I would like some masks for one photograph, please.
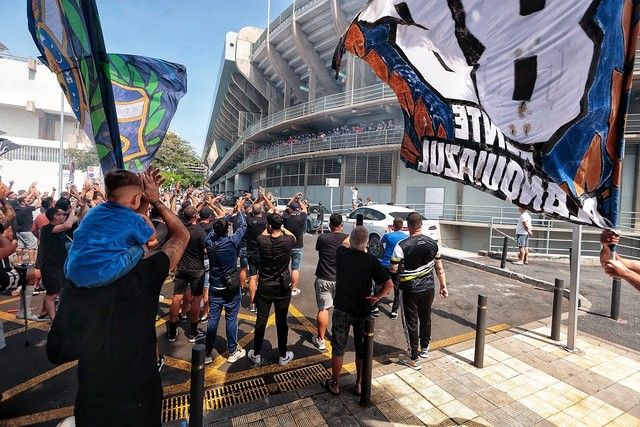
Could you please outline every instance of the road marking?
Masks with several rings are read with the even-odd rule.
[[[0,304],[4,304],[17,301],[21,298],[18,296],[15,297],[13,297],[0,301]]]
[[[317,327],[310,321],[292,304],[290,304],[289,311],[292,315],[300,321],[313,336],[317,335]],[[329,359],[332,352],[332,348],[331,343],[328,339],[325,339],[325,343],[326,349],[324,353]]]
[[[0,320],[8,321],[19,325],[24,327],[24,319],[17,319],[14,314],[8,313],[0,310]],[[49,328],[48,324],[42,324],[42,322],[28,321],[28,325],[30,329],[36,329],[48,332]]]
[[[65,418],[73,415],[74,405],[43,412],[26,415],[10,419],[0,420],[0,426],[9,427],[16,427],[27,426],[59,419]]]
[[[433,350],[442,348],[457,344],[471,339],[475,338],[475,330],[470,332],[455,336],[446,338],[441,340],[433,341],[429,347]],[[511,328],[512,326],[506,323],[501,323],[496,325],[486,328],[487,331],[491,333],[497,333],[504,330]]]
[[[23,392],[77,365],[77,361],[73,361],[56,367],[44,373],[30,379],[25,382],[5,391],[1,393],[0,403],[10,399]]]

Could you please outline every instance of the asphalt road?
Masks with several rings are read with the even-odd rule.
[[[46,334],[46,324],[31,325],[45,330],[30,330],[31,346],[24,347],[24,333],[9,310],[17,308],[16,298],[0,297],[0,315],[8,335],[6,348],[0,352],[0,389],[3,393],[0,402],[0,425],[12,418],[14,425],[34,424],[41,425],[55,425],[55,421],[71,411],[76,390],[74,363],[57,367],[48,362],[44,349]],[[551,315],[552,293],[532,286],[472,268],[444,262],[451,297],[444,301],[436,299],[433,306],[433,320],[432,345],[439,348],[471,338],[474,328],[478,293],[489,297],[487,325],[498,330],[527,323]],[[259,368],[251,368],[246,358],[231,365],[226,362],[226,342],[223,324],[219,326],[213,364],[206,366],[206,386],[216,386],[246,378],[271,374],[297,367],[320,363],[327,365],[331,352],[319,352],[310,342],[314,330],[316,307],[313,283],[317,254],[314,249],[315,237],[307,235],[305,239],[305,250],[301,275],[301,294],[293,298],[289,315],[289,347],[295,354],[295,360],[285,368],[278,366],[275,326],[268,326],[262,353],[267,362]],[[166,356],[167,362],[161,373],[166,396],[188,393],[192,344],[187,341],[182,330],[174,344],[166,340],[164,319],[168,313],[168,305],[161,302],[157,332],[160,351]],[[391,300],[387,300],[376,323],[376,342],[374,350],[376,356],[394,355],[407,348],[400,319],[391,320],[388,316]],[[252,347],[254,315],[243,307],[239,324],[239,337],[241,345],[248,349]],[[344,363],[354,362],[353,348],[349,346]],[[173,287],[168,284],[163,287],[163,295],[169,299]],[[32,304],[35,308],[40,302],[42,297],[34,297]],[[594,314],[595,322],[611,322]]]
[[[627,283],[623,282],[621,288],[620,318],[617,322],[610,318],[612,294],[612,278],[606,275],[595,259],[587,259],[581,268],[579,293],[588,300],[590,306],[580,307],[578,321],[578,330],[588,333],[618,344],[640,351],[640,293]],[[556,278],[565,280],[565,288],[569,288],[570,278],[570,272],[568,258],[537,258],[533,257],[528,265],[515,265],[507,262],[507,268],[513,271],[518,272],[553,283]],[[499,266],[500,261],[486,257],[474,259],[486,264]]]

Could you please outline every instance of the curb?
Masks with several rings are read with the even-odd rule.
[[[493,266],[484,264],[464,258],[455,257],[450,255],[442,254],[442,259],[459,264],[491,273],[504,277],[548,290],[554,290],[555,285],[552,283],[519,273]],[[578,304],[580,308],[588,309],[592,304],[583,296],[578,293]],[[568,299],[570,296],[570,289],[564,288],[563,292],[563,296]]]

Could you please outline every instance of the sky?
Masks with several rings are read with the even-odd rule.
[[[225,34],[230,31],[237,31],[246,26],[266,28],[267,20],[267,0],[191,0],[187,1],[165,0],[96,0],[101,22],[107,52],[139,55],[158,58],[186,65],[188,78],[188,91],[180,102],[170,127],[193,146],[197,154],[201,156],[207,131],[208,123],[225,42]],[[7,46],[10,54],[23,57],[35,57],[39,55],[28,29],[27,20],[27,0],[0,0],[0,42]],[[271,0],[271,21],[291,4],[293,0]]]

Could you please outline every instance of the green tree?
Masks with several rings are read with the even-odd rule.
[[[173,132],[169,131],[166,135],[162,144],[155,156],[152,165],[160,169],[168,184],[180,183],[182,187],[193,185],[197,187],[202,185],[203,178],[202,174],[193,171],[192,169],[202,164],[202,162],[189,143]]]
[[[100,164],[98,159],[96,150],[93,148],[89,148],[88,150],[74,149],[69,149],[69,157],[75,162],[76,170],[86,171],[88,166],[97,166]]]

